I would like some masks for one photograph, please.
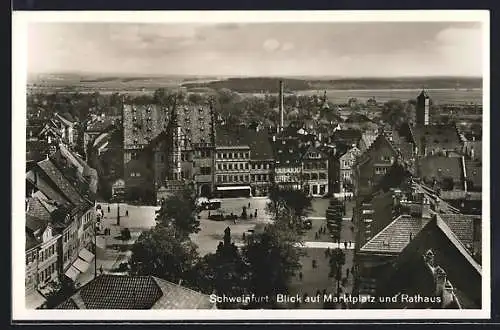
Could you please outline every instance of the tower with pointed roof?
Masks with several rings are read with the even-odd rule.
[[[322,100],[322,110],[328,110],[329,108],[327,94],[326,90],[325,89],[324,94]]]
[[[429,125],[430,111],[431,100],[426,90],[423,88],[421,92],[418,96],[416,100],[416,125],[419,126],[425,126]]]

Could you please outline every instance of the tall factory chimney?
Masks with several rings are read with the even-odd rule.
[[[278,130],[279,132],[283,131],[284,127],[284,85],[282,80],[280,80],[279,83],[279,109],[280,121]]]

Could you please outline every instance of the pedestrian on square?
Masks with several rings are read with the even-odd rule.
[[[349,247],[351,247],[352,243],[352,241],[349,241]]]
[[[251,205],[250,201],[248,204],[248,208],[250,209]]]
[[[312,262],[312,268],[317,268],[317,263],[315,259],[313,259]]]
[[[130,215],[129,214],[127,209],[126,212],[126,216]]]
[[[243,233],[242,236],[243,240],[245,240],[245,233]]]
[[[348,242],[344,241],[344,248],[347,249],[347,243]]]
[[[303,273],[301,272],[299,272],[299,278],[301,282],[303,278]]]
[[[103,273],[103,268],[101,264],[99,269],[101,276]]]
[[[110,212],[110,208],[109,204],[107,208],[108,212],[109,214]]]
[[[255,209],[254,217],[256,218],[257,216],[257,209]]]

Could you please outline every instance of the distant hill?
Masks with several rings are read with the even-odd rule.
[[[298,91],[314,89],[330,89],[347,90],[358,89],[362,90],[371,89],[416,89],[424,87],[430,89],[445,89],[464,88],[469,89],[478,88],[482,88],[482,78],[456,77],[422,77],[408,78],[341,78],[328,80],[312,79],[290,79],[284,78],[285,86],[285,91]],[[256,77],[250,77],[246,78],[230,78],[223,80],[204,82],[197,82],[183,83],[182,86],[189,89],[196,88],[208,88],[217,89],[226,88],[237,92],[246,93],[258,93],[262,91],[273,93],[278,92],[280,78]]]

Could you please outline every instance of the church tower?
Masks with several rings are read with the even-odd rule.
[[[419,126],[424,126],[429,125],[430,117],[430,110],[431,100],[427,92],[423,88],[421,92],[419,95],[416,100],[416,125]]]

